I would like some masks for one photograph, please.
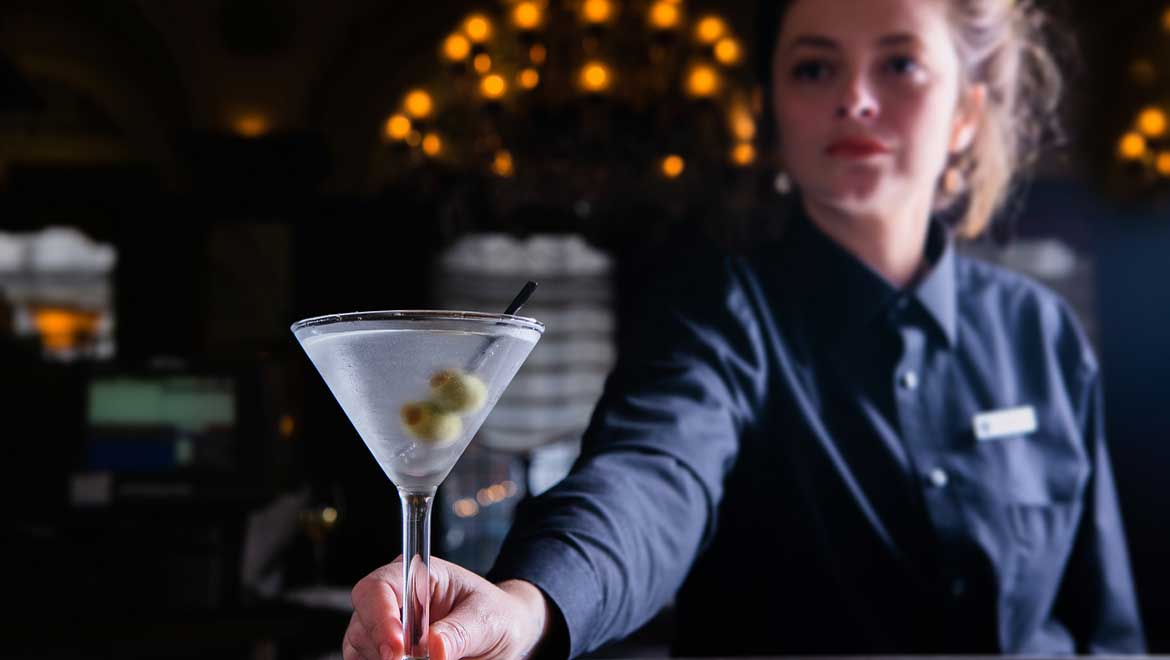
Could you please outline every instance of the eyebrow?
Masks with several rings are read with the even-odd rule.
[[[821,49],[836,50],[840,48],[838,42],[831,38],[823,35],[815,35],[805,34],[795,38],[786,50],[792,50],[801,46]],[[891,47],[918,43],[918,38],[910,33],[895,33],[880,37],[877,42],[880,47]]]
[[[919,43],[918,37],[910,33],[896,33],[887,35],[879,39],[879,46],[887,47],[892,46],[898,46]]]

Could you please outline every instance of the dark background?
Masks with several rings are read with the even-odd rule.
[[[470,8],[465,2],[146,1],[7,0],[0,8],[0,232],[24,233],[67,224],[118,250],[113,277],[116,359],[61,362],[44,358],[34,340],[8,337],[0,354],[0,528],[1,592],[0,655],[317,657],[337,647],[345,617],[258,598],[239,587],[237,575],[245,518],[281,494],[304,488],[315,501],[345,499],[345,521],[331,538],[325,579],[333,585],[348,585],[398,552],[398,501],[286,329],[297,318],[343,310],[427,307],[433,257],[459,237],[478,231],[581,233],[616,260],[617,317],[638,304],[643,283],[719,233],[717,193],[685,191],[681,209],[662,201],[663,189],[607,203],[605,186],[587,190],[600,212],[582,215],[568,192],[520,210],[498,201],[497,189],[457,168],[420,167],[385,177],[381,126],[407,88],[438,76],[436,46]],[[1092,266],[1091,277],[1065,290],[1094,330],[1105,369],[1109,434],[1151,652],[1170,653],[1170,535],[1165,475],[1170,471],[1170,220],[1164,184],[1118,162],[1114,146],[1141,107],[1170,99],[1170,35],[1162,30],[1162,2],[1065,2],[1057,8],[1079,44],[1069,65],[1069,146],[1043,159],[1021,209],[1000,224],[999,238],[1060,238]],[[234,472],[161,479],[196,486],[191,497],[129,499],[94,509],[70,505],[69,476],[84,468],[84,387],[101,373],[207,373],[232,375],[240,387],[239,455]],[[298,535],[283,557],[289,587],[311,582],[311,544]],[[750,45],[752,3],[736,2],[716,6]],[[268,122],[262,136],[243,138],[233,123],[246,112],[260,112]],[[683,134],[704,117],[702,108],[684,112],[672,129]],[[606,145],[635,139],[615,120]],[[1151,64],[1154,76],[1133,73],[1142,58]],[[295,419],[294,431],[279,430],[285,416]]]

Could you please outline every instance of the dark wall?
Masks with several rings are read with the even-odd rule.
[[[1170,437],[1170,208],[1138,212],[1115,210],[1099,224],[1098,265],[1105,382],[1107,428],[1125,517],[1138,592],[1145,617],[1151,652],[1170,652],[1170,568],[1165,559],[1170,556]]]

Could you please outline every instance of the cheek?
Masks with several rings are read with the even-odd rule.
[[[788,162],[799,162],[794,157],[800,156],[804,160],[822,147],[831,129],[831,111],[826,111],[813,95],[806,95],[799,98],[789,95],[786,101],[776,101],[775,119],[779,137],[779,144],[781,155]]]
[[[931,174],[923,170],[940,170],[948,150],[953,104],[946,95],[936,91],[896,95],[885,107],[885,116],[891,130],[900,136],[904,146],[902,162],[903,168],[917,173]]]

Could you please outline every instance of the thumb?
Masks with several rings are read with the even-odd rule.
[[[489,655],[494,648],[498,648],[501,642],[499,629],[489,625],[482,614],[475,611],[474,598],[457,605],[444,619],[431,624],[428,642],[428,649],[431,660],[458,660],[462,658],[475,658]]]

